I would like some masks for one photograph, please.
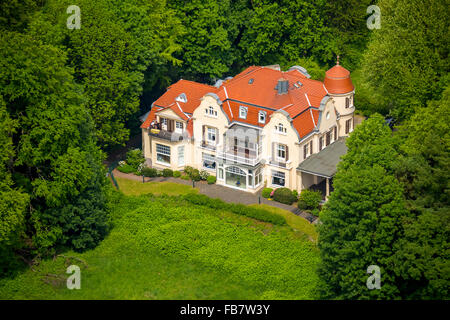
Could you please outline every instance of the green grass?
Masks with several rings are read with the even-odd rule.
[[[192,188],[191,186],[182,184],[167,182],[145,182],[127,179],[116,177],[117,182],[121,191],[126,195],[136,195],[147,194],[151,193],[157,195],[167,194],[168,195],[180,195],[188,193],[197,193],[199,188]]]
[[[139,196],[125,196],[115,205],[112,215],[114,227],[105,240],[95,249],[83,253],[65,252],[65,256],[74,256],[86,262],[87,268],[79,261],[60,257],[42,261],[33,271],[29,269],[11,278],[0,279],[0,299],[313,299],[315,286],[317,282],[316,268],[318,260],[318,249],[302,232],[296,231],[289,226],[277,226],[227,212],[190,204],[178,197],[143,195]],[[68,290],[65,286],[65,269],[70,263],[81,266],[81,290]]]
[[[278,214],[285,217],[287,224],[295,230],[302,232],[310,237],[310,239],[316,242],[318,238],[318,234],[314,225],[309,222],[303,218],[298,216],[287,210],[265,204],[253,204],[252,207],[259,207],[273,213]]]

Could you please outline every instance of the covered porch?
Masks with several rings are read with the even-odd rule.
[[[337,171],[337,166],[342,156],[347,153],[347,147],[345,143],[345,138],[340,138],[318,153],[312,155],[302,162],[297,168],[298,174],[299,176],[301,189],[307,189],[320,191],[322,194],[325,201],[333,190],[332,180]]]

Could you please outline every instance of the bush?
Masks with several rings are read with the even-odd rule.
[[[264,188],[262,191],[262,197],[265,198],[269,198],[271,193],[273,189],[271,188]]]
[[[187,175],[182,175],[180,178],[184,180],[190,180],[190,177]]]
[[[209,173],[205,170],[201,170],[199,173],[201,180],[208,180],[206,179],[210,176]]]
[[[134,168],[136,172],[141,167],[142,169],[142,166],[145,161],[145,159],[141,150],[139,149],[134,149],[129,151],[128,151],[126,155],[126,160],[127,164]]]
[[[289,205],[291,205],[296,199],[293,194],[291,190],[287,188],[279,188],[275,190],[273,194],[273,199],[278,202]]]
[[[161,170],[157,170],[157,175],[158,177],[162,177],[163,175],[163,171]]]
[[[208,184],[212,184],[216,183],[216,177],[211,175],[207,177],[207,182]]]
[[[189,166],[185,166],[184,171],[184,172],[186,175],[191,176],[194,169],[193,167]]]
[[[146,177],[157,177],[157,170],[154,168],[144,167],[142,170],[142,174]]]
[[[189,175],[191,180],[196,181],[200,181],[201,179],[200,173],[198,169],[193,169],[190,175]]]
[[[311,214],[317,217],[319,217],[320,211],[317,207],[315,210],[314,208],[311,212]]]
[[[117,170],[123,173],[136,173],[136,169],[131,166],[128,164],[124,164],[121,166],[117,167]]]
[[[191,203],[198,205],[206,206],[214,209],[218,209],[230,211],[234,213],[256,219],[262,221],[267,222],[278,225],[286,225],[286,221],[284,217],[274,213],[272,213],[263,209],[251,207],[241,204],[227,203],[218,198],[214,199],[208,197],[202,194],[196,194],[191,193],[184,195],[184,199]]]
[[[163,177],[172,177],[173,175],[173,170],[166,168],[167,169],[163,169],[162,173]]]
[[[173,177],[177,178],[181,177],[181,172],[179,171],[174,171],[173,173]]]
[[[295,198],[295,201],[299,200],[298,199],[298,194],[297,190],[293,190],[292,193]]]
[[[313,191],[305,189],[301,193],[299,197],[298,204],[298,208],[302,210],[312,210],[317,209],[319,208],[319,204],[322,199],[322,194],[318,191]]]

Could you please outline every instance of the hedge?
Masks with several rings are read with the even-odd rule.
[[[216,177],[211,175],[207,177],[207,182],[208,184],[212,184],[216,183]]]
[[[183,196],[184,199],[189,202],[198,205],[206,206],[215,209],[220,209],[230,211],[237,214],[256,219],[262,221],[271,223],[277,225],[287,225],[286,221],[284,217],[270,212],[263,209],[251,207],[241,204],[226,203],[220,199],[216,198],[210,198],[202,194],[194,194],[190,193]]]
[[[166,168],[167,169],[163,169],[162,173],[163,177],[172,177],[173,175],[173,170]]]
[[[145,167],[142,170],[142,174],[146,177],[157,177],[157,170],[155,168],[151,168]]]
[[[117,169],[119,171],[123,173],[135,173],[136,171],[137,170],[128,164],[123,164],[122,166],[118,166]]]
[[[271,193],[274,190],[271,188],[264,188],[262,191],[262,197],[265,198],[269,198]]]
[[[295,201],[297,200],[290,189],[286,188],[279,188],[274,191],[273,198],[276,201],[285,204],[290,205]]]
[[[181,177],[181,172],[179,171],[174,171],[173,173],[173,177],[177,178]]]
[[[318,209],[319,207],[320,202],[322,199],[322,194],[318,191],[313,191],[305,189],[301,193],[299,197],[298,204],[298,208],[302,210],[311,210]]]

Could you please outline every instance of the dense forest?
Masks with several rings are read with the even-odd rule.
[[[356,90],[355,104],[358,112],[368,117],[352,134],[347,142],[349,151],[340,164],[331,196],[320,217],[319,242],[321,257],[318,288],[322,297],[342,299],[449,298],[450,276],[449,251],[450,219],[449,198],[450,153],[449,22],[449,0],[443,0],[192,0],[79,0],[75,3],[81,10],[80,29],[67,28],[69,0],[7,0],[0,5],[0,274],[8,275],[34,256],[48,256],[66,248],[82,251],[97,246],[112,227],[109,216],[114,197],[103,163],[107,155],[139,132],[139,116],[148,111],[152,102],[170,84],[181,78],[212,84],[215,80],[236,74],[249,65],[280,64],[283,69],[300,64],[316,79],[322,79],[325,71],[335,63],[337,54],[343,66],[351,71]],[[368,291],[365,284],[367,265],[379,264],[383,277],[383,289]],[[367,28],[368,7],[375,3],[381,10],[381,29]],[[385,117],[392,117],[397,125],[393,132],[385,123]]]

